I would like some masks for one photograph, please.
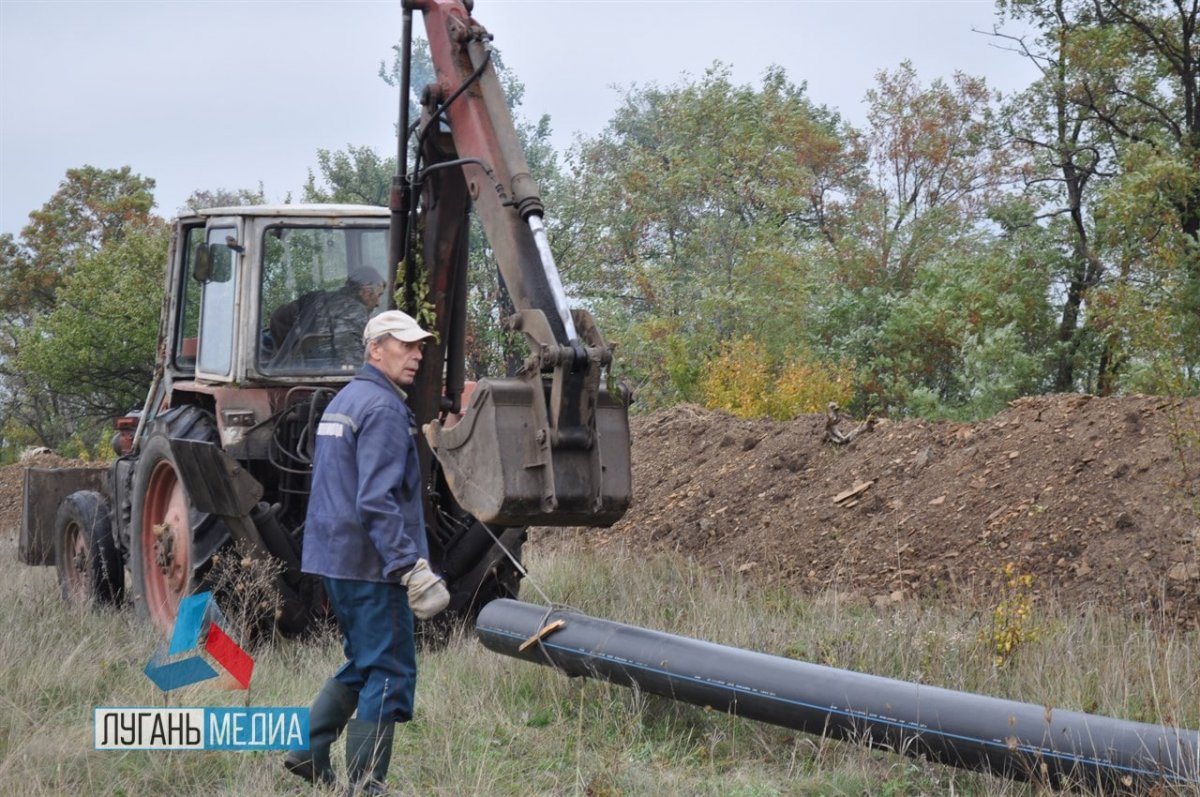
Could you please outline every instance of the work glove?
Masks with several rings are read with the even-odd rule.
[[[450,598],[448,590],[442,578],[434,574],[426,560],[421,557],[412,569],[401,578],[401,584],[406,587],[409,604],[416,618],[421,619],[428,619],[442,612],[448,605]]]

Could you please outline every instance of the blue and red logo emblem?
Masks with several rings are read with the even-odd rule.
[[[227,624],[210,591],[185,597],[181,602],[169,645],[160,645],[144,669],[145,674],[164,692],[221,676],[226,687],[236,689],[248,689],[253,671],[254,661],[226,632]]]

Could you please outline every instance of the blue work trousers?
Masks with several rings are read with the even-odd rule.
[[[398,583],[384,583],[323,577],[325,588],[343,634],[343,646],[347,660],[333,677],[358,694],[357,719],[380,723],[409,721],[412,717],[417,673],[413,615],[408,602],[406,589]]]

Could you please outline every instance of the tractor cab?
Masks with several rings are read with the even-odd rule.
[[[372,314],[383,308],[387,270],[387,210],[382,208],[344,205],[267,205],[204,210],[176,221],[171,267],[169,307],[164,317],[163,338],[167,346],[167,369],[174,381],[186,380],[209,386],[309,382],[344,382],[357,371],[362,361],[361,331]]]

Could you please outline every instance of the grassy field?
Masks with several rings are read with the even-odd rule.
[[[778,588],[753,588],[736,574],[714,574],[672,557],[642,559],[611,548],[598,555],[566,544],[526,548],[534,580],[549,599],[592,615],[842,668],[1136,720],[1200,728],[1200,638],[1107,614],[1080,614],[1007,593],[985,607],[874,607],[833,594],[812,601]],[[597,682],[564,678],[546,668],[497,656],[465,635],[421,656],[416,720],[398,730],[390,782],[400,793],[443,795],[1022,795],[1039,793],[1036,788],[735,718]],[[165,698],[141,671],[159,639],[128,611],[74,613],[59,601],[53,569],[20,566],[11,547],[0,548],[0,593],[4,631],[0,644],[0,794],[233,795],[336,793],[310,789],[282,771],[282,753],[178,752],[100,752],[92,750],[92,707],[162,705]],[[304,705],[342,659],[338,641],[331,634],[305,642],[281,640],[255,648],[256,668],[250,692],[219,692],[203,684],[169,694],[170,705]],[[541,604],[537,590],[527,587],[522,597]],[[1009,618],[998,636],[996,608]]]

